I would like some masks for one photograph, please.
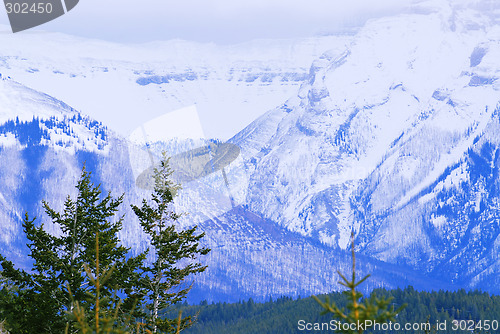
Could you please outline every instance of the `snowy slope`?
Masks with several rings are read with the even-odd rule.
[[[406,263],[418,269],[447,266],[447,277],[465,275],[464,268],[455,264],[469,262],[457,254],[452,266],[444,255],[457,249],[457,241],[447,243],[433,238],[435,232],[428,225],[431,220],[437,225],[446,224],[435,211],[435,197],[430,194],[418,201],[449,169],[468,158],[469,149],[480,150],[476,141],[482,136],[496,137],[493,131],[500,99],[499,86],[500,27],[498,23],[499,4],[489,2],[465,2],[432,1],[418,3],[412,11],[404,15],[371,21],[358,33],[345,51],[328,52],[313,63],[308,81],[303,84],[298,95],[255,121],[231,140],[242,147],[243,162],[241,167],[248,176],[239,180],[245,183],[240,200],[246,202],[251,209],[293,231],[316,238],[329,245],[345,248],[352,227],[358,232],[359,249],[381,260],[397,263]],[[478,256],[490,258],[498,255],[498,223],[494,222],[489,229],[491,236],[477,243],[471,233],[462,235],[459,245],[481,249]],[[491,266],[493,262],[487,260],[479,270],[499,271]],[[458,169],[455,178],[466,177]],[[440,249],[434,242],[444,243]],[[462,282],[472,282],[462,276]],[[486,282],[473,275],[476,281]],[[416,204],[427,201],[428,205]]]
[[[140,124],[174,110],[196,104],[206,137],[227,139],[266,111],[278,105],[294,93],[307,75],[310,62],[332,46],[344,47],[350,36],[330,36],[296,40],[262,40],[231,46],[221,46],[182,41],[159,42],[140,45],[123,45],[84,39],[58,34],[27,33],[20,35],[4,34],[0,35],[0,72],[26,85],[62,100],[121,134],[127,135]]]
[[[42,94],[0,74],[0,146],[5,147],[26,147],[28,140],[30,145],[39,144],[74,153],[77,150],[106,152],[108,146],[106,140],[108,130],[103,125],[76,111],[64,103],[45,94]],[[23,127],[27,129],[18,129]]]
[[[80,113],[61,101],[27,87],[3,75],[0,81],[0,180],[0,250],[2,254],[13,259],[21,266],[25,264],[27,251],[21,225],[25,212],[29,212],[31,217],[37,216],[50,232],[59,233],[48,220],[42,209],[42,200],[46,200],[57,210],[61,210],[67,195],[75,195],[74,187],[84,164],[93,172],[93,178],[96,183],[102,183],[103,191],[112,190],[117,193],[128,192],[127,203],[136,202],[138,196],[144,196],[135,189],[134,180],[129,161],[128,143],[100,123]],[[134,224],[129,224],[124,231],[124,235],[135,235],[134,239],[128,239],[126,244],[139,244],[143,241]]]
[[[141,146],[149,141],[149,151],[156,153],[167,147],[175,154],[202,146],[200,135],[225,139],[251,119],[260,116],[229,141],[241,148],[241,154],[221,172],[213,173],[184,185],[177,203],[178,210],[190,213],[184,224],[198,224],[207,234],[207,245],[213,249],[208,261],[210,271],[198,280],[197,299],[233,300],[237,298],[308,294],[335,289],[331,268],[348,271],[348,237],[353,228],[364,271],[375,273],[373,285],[395,286],[409,284],[423,288],[475,287],[498,293],[500,237],[500,185],[498,181],[500,160],[500,50],[499,5],[490,1],[434,1],[418,1],[407,14],[370,21],[352,38],[321,38],[294,42],[257,42],[243,46],[221,47],[176,41],[143,46],[127,47],[58,36],[45,45],[35,36],[25,35],[34,49],[22,49],[5,35],[0,68],[15,80],[56,96],[99,117],[131,121],[117,126],[124,132],[140,126],[133,136]],[[151,167],[150,155],[52,97],[37,92],[9,79],[0,82],[0,177],[1,251],[21,258],[20,219],[23,208],[42,216],[38,205],[43,197],[61,208],[64,196],[70,192],[84,160],[95,173],[96,180],[115,194],[126,193],[126,207],[147,195],[147,190],[136,187],[137,174]],[[191,132],[197,135],[164,143],[159,123],[175,119],[157,115],[194,104],[198,113],[184,118],[199,121]],[[136,250],[146,246],[132,219],[125,226],[124,240]],[[73,45],[75,54],[60,52],[51,60],[40,51],[61,50],[64,41]],[[151,129],[150,140],[140,129]],[[323,54],[311,62],[313,54]]]
[[[136,187],[131,156],[138,158],[132,145],[87,116],[82,115],[64,103],[50,96],[26,87],[6,77],[0,83],[0,97],[1,107],[0,135],[3,140],[0,147],[0,253],[23,268],[27,262],[27,252],[21,226],[23,216],[26,211],[52,233],[60,233],[47,218],[41,207],[41,201],[45,200],[55,210],[61,210],[68,195],[75,197],[75,186],[83,163],[91,173],[93,181],[100,184],[104,193],[111,191],[116,196],[125,192],[125,201],[118,214],[125,214],[124,228],[120,239],[135,252],[147,248],[147,243],[130,208],[130,204],[135,204],[148,195],[148,191]],[[347,254],[338,251],[333,258],[330,249],[316,241],[285,230],[273,222],[264,219],[240,206],[224,210],[219,208],[219,217],[213,218],[217,213],[201,205],[210,196],[202,193],[197,200],[198,212],[191,206],[195,222],[190,214],[187,224],[200,223],[200,229],[208,235],[203,241],[213,250],[205,261],[210,268],[207,273],[197,278],[196,288],[191,295],[191,301],[199,301],[204,299],[233,301],[250,297],[261,300],[270,296],[277,297],[284,294],[296,296],[330,291],[339,288],[332,275],[318,275],[318,268],[339,265],[346,271],[350,262]],[[417,276],[407,280],[405,272],[367,258],[361,258],[360,272],[373,272],[379,281],[385,280],[387,286],[395,286],[402,281],[424,289],[428,287],[423,279]],[[200,222],[200,211],[205,211],[210,219]],[[181,141],[169,145],[183,145]],[[189,191],[180,198],[189,197]]]

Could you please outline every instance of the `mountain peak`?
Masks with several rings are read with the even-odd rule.
[[[67,104],[50,96],[27,87],[9,78],[2,77],[0,84],[0,145],[7,146],[46,145],[72,152],[79,149],[87,151],[106,150],[106,139],[108,131],[102,124],[82,115]]]

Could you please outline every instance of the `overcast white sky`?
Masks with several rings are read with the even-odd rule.
[[[80,0],[79,4],[67,14],[37,29],[60,32],[87,37],[122,42],[145,42],[177,38],[203,42],[214,42],[220,44],[231,44],[258,38],[283,38],[304,37],[337,32],[344,27],[357,26],[363,23],[367,18],[387,15],[402,10],[412,0],[235,0],[95,0]],[[7,13],[3,9],[0,13],[0,23],[8,24]]]

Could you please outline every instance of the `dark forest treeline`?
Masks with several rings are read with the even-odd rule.
[[[186,334],[220,334],[227,333],[234,334],[245,333],[252,334],[317,333],[334,333],[332,329],[318,330],[305,330],[305,324],[317,324],[329,323],[333,318],[329,315],[321,315],[322,307],[312,298],[295,299],[284,297],[264,303],[256,303],[252,300],[229,304],[225,303],[208,304],[205,302],[195,306],[182,305],[183,314],[195,314],[199,311],[196,324],[191,328],[185,331]],[[471,333],[471,331],[460,330],[460,326],[468,329],[474,320],[475,333],[500,333],[500,296],[492,296],[487,293],[475,291],[468,292],[464,290],[455,291],[421,292],[409,288],[392,290],[378,289],[373,292],[378,296],[393,296],[392,302],[395,308],[407,303],[406,308],[398,314],[396,322],[402,325],[409,324],[423,324],[421,328],[428,322],[434,327],[439,320],[442,330],[433,330],[429,333]],[[339,305],[345,305],[347,301],[343,293],[332,293],[327,296]],[[382,331],[367,330],[366,333],[397,333],[395,331],[380,330]],[[459,330],[453,330],[453,320],[465,320],[457,324]],[[425,333],[425,330],[405,330],[404,333]],[[487,322],[491,328],[486,331],[483,326]],[[443,329],[443,323],[446,323],[446,330]],[[301,319],[303,326],[298,326]],[[499,328],[494,329],[495,323]],[[178,309],[172,311],[174,315]],[[319,298],[324,299],[325,295]]]

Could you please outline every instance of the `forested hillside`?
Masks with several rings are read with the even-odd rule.
[[[284,297],[264,303],[256,303],[251,300],[231,304],[223,303],[209,304],[205,303],[195,306],[184,305],[180,307],[186,315],[199,313],[197,323],[184,333],[191,334],[221,334],[226,333],[235,334],[246,333],[250,334],[327,333],[336,332],[328,329],[320,330],[308,330],[305,326],[309,325],[329,323],[332,319],[330,315],[321,315],[322,309],[312,298],[292,299],[288,297]],[[460,326],[468,329],[473,320],[476,333],[498,333],[500,329],[500,296],[491,295],[478,291],[468,292],[461,290],[453,292],[445,291],[423,292],[417,291],[411,287],[393,290],[378,289],[373,292],[379,296],[392,296],[395,308],[407,303],[406,308],[397,315],[397,322],[403,326],[407,324],[424,324],[428,322],[434,327],[437,321],[441,325],[446,322],[447,330],[441,329],[436,332],[442,334],[453,333],[471,333],[471,331],[460,330]],[[330,299],[341,305],[345,305],[346,299],[342,293],[333,293],[328,295]],[[367,331],[367,333],[382,334],[394,333],[390,331]],[[403,333],[425,333],[425,330],[410,330]],[[453,320],[458,320],[458,330],[453,330]],[[491,326],[490,331],[483,329],[488,322]],[[429,333],[436,333],[434,328]],[[319,298],[324,299],[325,295]]]

